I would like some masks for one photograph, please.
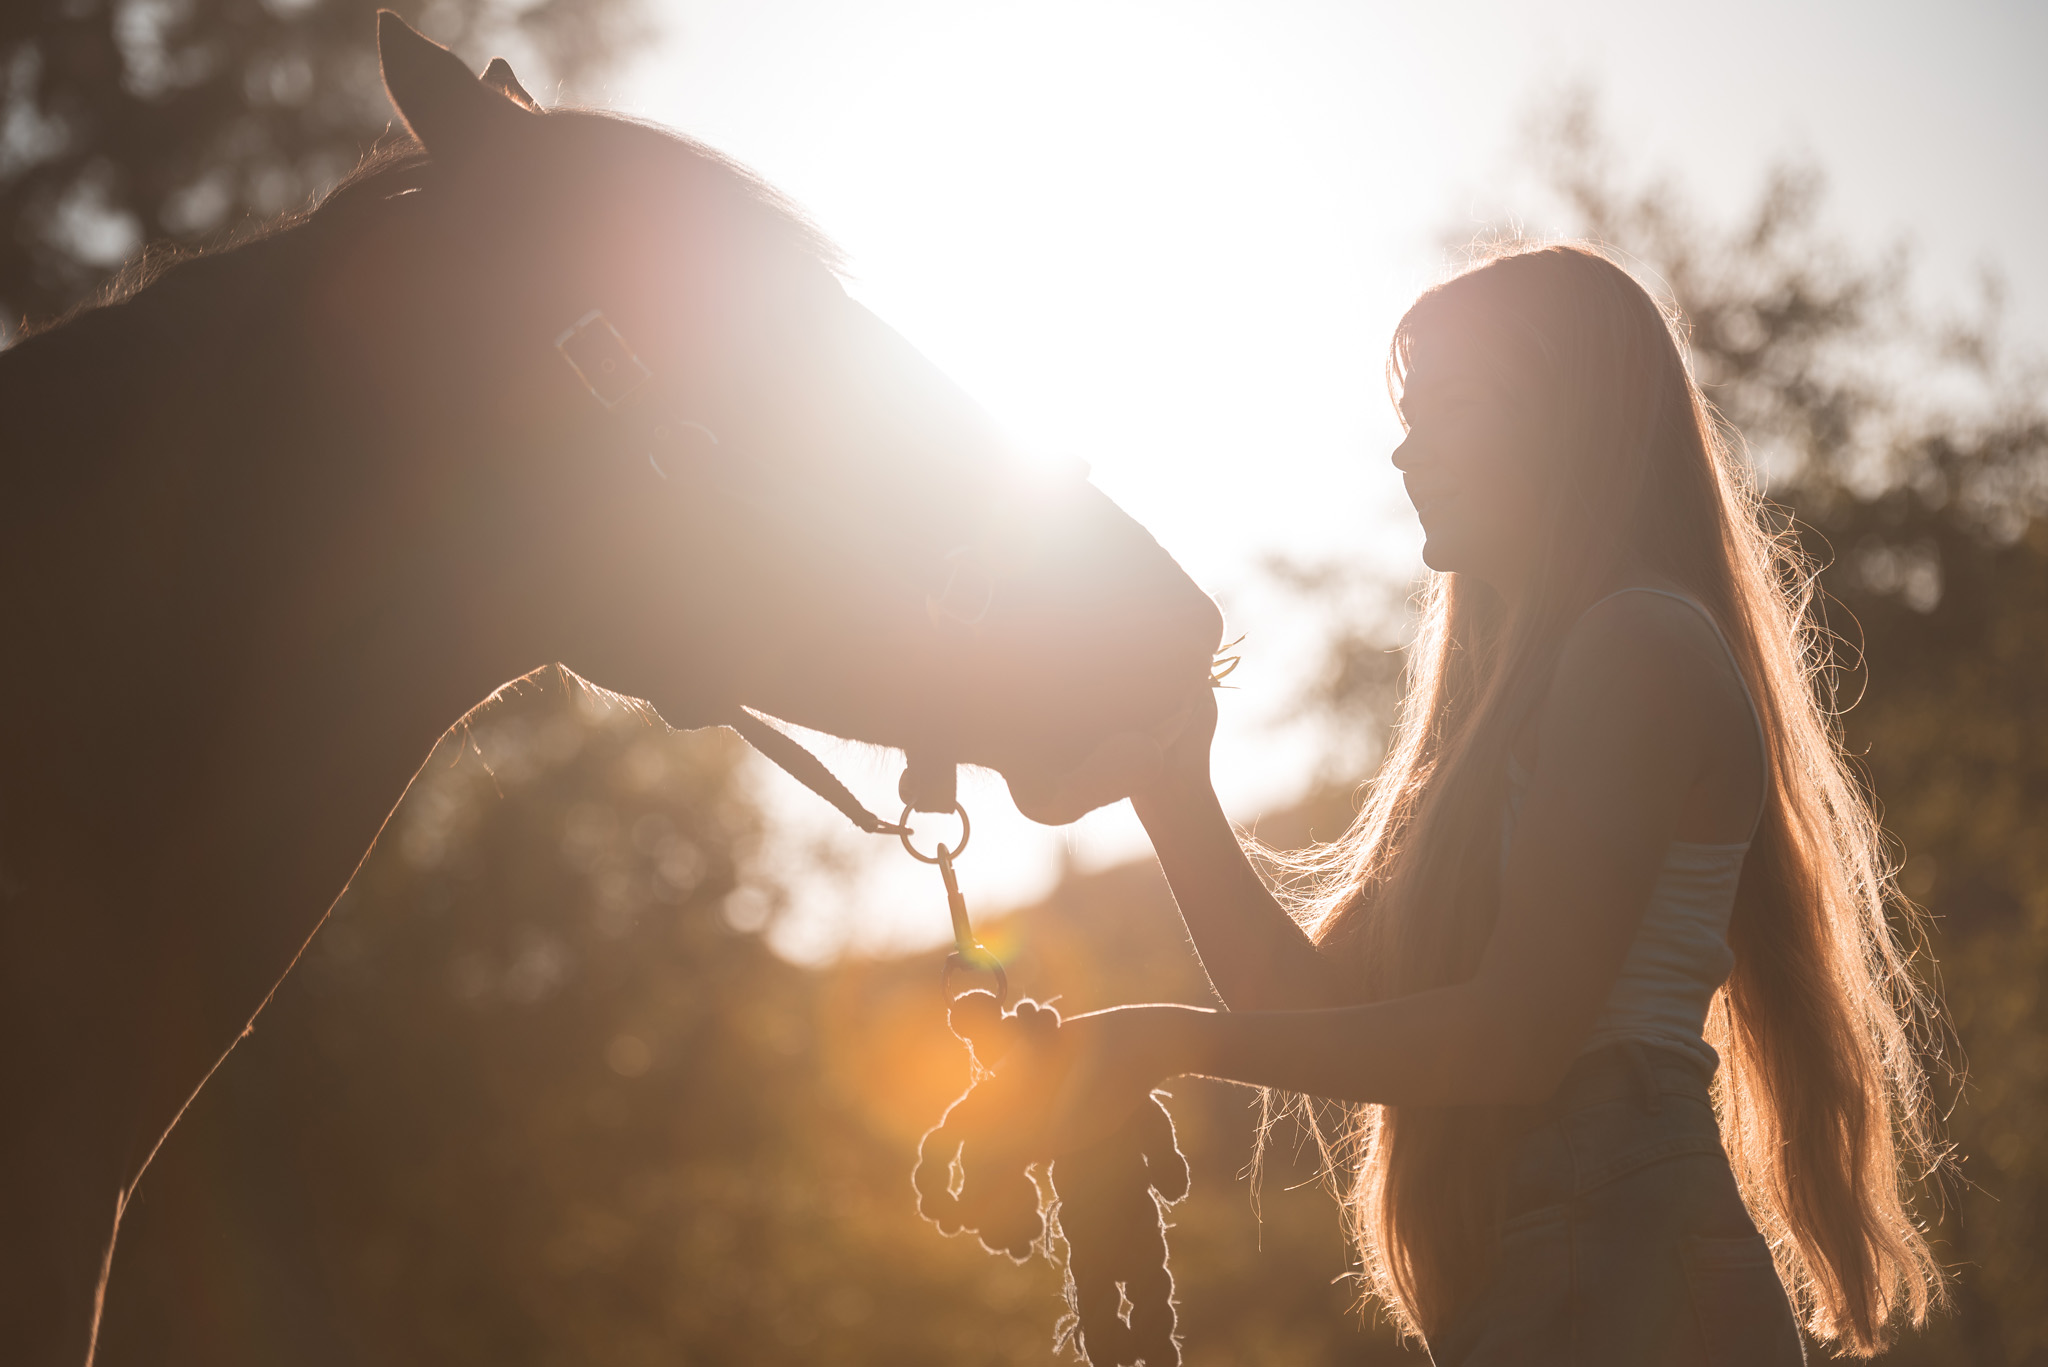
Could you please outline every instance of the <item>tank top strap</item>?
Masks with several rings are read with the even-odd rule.
[[[1588,606],[1581,615],[1581,619],[1603,603],[1627,593],[1646,593],[1669,598],[1687,605],[1701,617],[1714,633],[1744,694],[1746,704],[1751,714],[1764,789],[1747,838],[1752,841],[1760,825],[1768,799],[1769,775],[1768,753],[1759,709],[1735,654],[1722,628],[1711,612],[1695,598],[1679,592],[1646,586],[1628,586],[1609,593]]]

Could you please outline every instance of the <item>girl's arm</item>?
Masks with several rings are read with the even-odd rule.
[[[1603,1005],[1636,931],[1685,801],[1718,746],[1748,742],[1748,712],[1699,661],[1701,622],[1688,608],[1644,595],[1629,595],[1594,610],[1569,641],[1539,718],[1540,758],[1509,854],[1499,917],[1477,974],[1466,983],[1377,1003],[1312,1010],[1205,1011],[1183,1007],[1126,1007],[1075,1019],[1062,1029],[1056,1128],[1068,1137],[1116,1117],[1155,1080],[1192,1072],[1350,1101],[1422,1105],[1510,1104],[1540,1099],[1555,1089]],[[1191,804],[1160,832],[1176,842],[1160,851],[1210,970],[1241,996],[1287,997],[1288,942],[1271,923],[1251,919],[1258,903],[1246,891],[1191,882],[1194,874],[1225,871],[1213,824],[1205,835],[1187,817]],[[1232,930],[1232,910],[1254,928]]]
[[[1338,973],[1271,894],[1245,854],[1212,788],[1207,757],[1216,722],[1214,694],[1204,689],[1197,718],[1166,755],[1161,778],[1133,797],[1133,806],[1145,826],[1180,911],[1212,986],[1233,1011],[1325,1007],[1347,1000]]]

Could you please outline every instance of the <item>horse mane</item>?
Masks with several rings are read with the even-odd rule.
[[[180,268],[197,261],[221,257],[282,236],[303,225],[330,220],[367,200],[380,200],[419,186],[434,161],[409,132],[377,142],[342,179],[306,206],[265,220],[238,224],[195,246],[162,239],[148,244],[88,297],[49,319],[22,319],[16,343],[67,326],[85,315],[132,299]],[[543,116],[626,126],[670,144],[687,159],[706,168],[746,205],[753,207],[770,231],[839,276],[847,272],[845,253],[802,208],[744,164],[695,139],[644,120],[603,111],[572,107],[545,111]]]
[[[150,244],[87,299],[52,319],[24,323],[16,342],[0,351],[0,419],[24,437],[0,457],[0,500],[27,516],[40,500],[123,457],[119,423],[141,389],[132,382],[158,357],[190,352],[195,345],[239,335],[251,346],[265,346],[276,309],[293,307],[300,283],[337,237],[386,202],[431,185],[439,172],[433,157],[408,132],[375,144],[351,172],[309,206],[261,222],[241,224],[196,247],[162,241]],[[844,255],[801,209],[746,167],[701,142],[649,123],[601,111],[571,108],[546,111],[537,116],[569,124],[568,133],[600,138],[625,132],[657,158],[670,153],[680,174],[756,230],[838,275],[844,275]],[[38,437],[55,440],[63,453],[37,449]]]
[[[98,311],[130,301],[181,270],[201,261],[220,261],[260,244],[283,238],[293,230],[316,220],[331,221],[346,207],[358,204],[367,197],[386,198],[432,162],[422,147],[410,137],[378,142],[343,179],[304,207],[266,220],[246,222],[223,230],[196,246],[163,239],[147,244],[89,296],[52,318],[24,321],[18,340],[25,341],[69,326]]]

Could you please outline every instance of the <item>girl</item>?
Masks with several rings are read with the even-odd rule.
[[[1344,1201],[1372,1296],[1445,1367],[1512,1362],[1783,1364],[1804,1360],[1799,1324],[1840,1351],[1867,1356],[1943,1298],[1943,1275],[1906,1206],[1905,1185],[1934,1155],[1917,1032],[1932,1017],[1889,920],[1914,914],[1895,893],[1868,798],[1848,772],[1816,685],[1821,649],[1804,610],[1809,583],[1785,539],[1765,532],[1735,451],[1685,367],[1673,322],[1632,278],[1592,249],[1568,245],[1512,250],[1426,293],[1398,326],[1388,372],[1406,436],[1393,455],[1423,526],[1431,576],[1392,748],[1350,833],[1308,859],[1314,896],[1291,916],[1248,863],[1209,783],[1210,702],[1134,798],[1210,977],[1229,1010],[1136,1006],[1077,1018],[996,1075],[1050,1114],[1033,1147],[1050,1156],[1100,1138],[1160,1079],[1191,1072],[1350,1103],[1339,1155],[1352,1177]]]

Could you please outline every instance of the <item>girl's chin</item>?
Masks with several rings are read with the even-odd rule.
[[[1441,532],[1431,532],[1427,531],[1422,556],[1425,565],[1433,571],[1442,572],[1453,572],[1468,568],[1467,557],[1458,554],[1459,548],[1453,540]]]

